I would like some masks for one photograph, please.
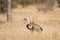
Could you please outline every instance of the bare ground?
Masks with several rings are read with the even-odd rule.
[[[39,12],[35,9],[37,8],[33,6],[29,6],[24,8],[20,8],[20,6],[17,7],[19,8],[13,9],[12,10],[12,23],[8,23],[8,22],[1,24],[0,25],[0,40],[60,40],[60,9],[58,8],[57,8],[52,11],[45,12],[41,11]],[[33,35],[25,26],[25,24],[23,24],[23,20],[21,20],[25,17],[27,17],[31,19],[31,21],[33,21],[38,24],[43,28],[43,31],[39,33],[35,32],[33,32]],[[2,21],[6,21],[6,15],[1,14],[0,17],[0,18]]]

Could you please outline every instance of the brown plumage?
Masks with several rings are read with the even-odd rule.
[[[36,32],[40,31],[44,31],[43,30],[40,25],[36,24],[33,22],[29,21],[29,23],[28,21],[26,25],[27,29],[29,29],[31,31],[38,31]],[[25,22],[26,21],[30,20],[28,18],[24,18]]]

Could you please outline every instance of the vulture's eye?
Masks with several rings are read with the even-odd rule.
[[[27,20],[25,17],[24,20]]]

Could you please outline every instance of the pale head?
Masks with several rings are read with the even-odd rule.
[[[24,20],[26,24],[30,24],[30,19],[28,18],[24,18]]]

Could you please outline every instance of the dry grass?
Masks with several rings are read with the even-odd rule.
[[[35,6],[27,6],[29,7],[22,8],[18,7],[20,8],[14,9],[12,11],[13,15],[12,13],[12,23],[7,23],[7,22],[0,25],[0,40],[60,40],[60,9],[56,8],[56,9],[53,10],[55,11],[48,11],[47,13],[41,12],[39,12],[37,11]],[[33,21],[40,25],[43,29],[43,31],[39,33],[35,32],[34,31],[32,35],[31,32],[25,27],[25,23],[24,25],[22,20],[24,17],[28,17],[32,20],[30,21]],[[6,16],[4,15],[0,15],[0,16],[2,20],[6,21]]]

